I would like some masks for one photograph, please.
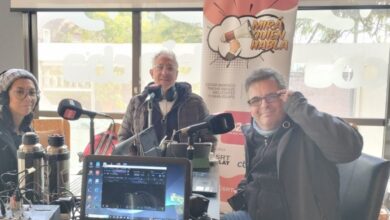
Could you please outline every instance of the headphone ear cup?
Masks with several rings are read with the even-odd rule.
[[[1,92],[0,97],[0,104],[3,105],[8,105],[9,103],[9,98],[7,92]]]
[[[35,110],[39,103],[40,99],[40,95],[37,95],[37,100],[33,109]]]
[[[169,88],[165,96],[165,98],[167,101],[171,101],[170,102],[175,100],[177,95],[176,88],[177,87],[173,86]]]
[[[5,95],[6,91],[5,93],[4,91],[0,93],[0,104],[2,105],[6,105],[8,103],[7,100],[6,93]],[[5,70],[1,72],[0,75],[0,76],[4,74],[7,70]]]
[[[163,89],[159,89],[153,93],[155,94],[154,99],[155,101],[159,102],[163,99],[162,90]]]

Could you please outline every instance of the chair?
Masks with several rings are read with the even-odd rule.
[[[389,174],[390,162],[383,159],[363,154],[357,159],[349,163],[338,165],[340,176],[340,208],[342,220],[377,220],[388,181]]]
[[[115,123],[114,126],[114,131],[117,135],[118,134],[121,126],[121,123]]]
[[[32,123],[32,126],[35,131],[38,135],[40,139],[40,143],[46,148],[48,145],[48,136],[54,134],[59,134],[63,135],[65,140],[65,144],[67,145],[69,150],[70,150],[70,142],[71,138],[70,133],[70,124],[68,120],[62,119],[55,119],[49,118],[51,119],[34,119]]]

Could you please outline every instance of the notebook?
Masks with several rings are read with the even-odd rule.
[[[167,219],[189,219],[189,199],[191,191],[191,167],[190,163],[187,159],[181,158],[143,157],[115,156],[89,155],[84,162],[81,204],[81,219]]]

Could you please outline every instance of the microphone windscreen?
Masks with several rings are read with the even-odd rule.
[[[161,85],[159,85],[155,83],[148,85],[147,88],[148,94],[153,93],[159,92],[161,89]]]
[[[228,132],[234,129],[235,125],[233,117],[231,113],[219,113],[221,114],[214,115],[210,115],[206,120],[208,123],[209,124],[209,128],[213,134],[223,134]]]
[[[71,99],[63,99],[59,104],[57,111],[58,114],[63,118],[69,120],[75,120],[79,119],[83,111],[81,105],[78,101]]]
[[[148,85],[147,90],[148,94],[152,94],[155,95],[151,98],[159,100],[162,98],[161,85],[159,85],[155,83]]]

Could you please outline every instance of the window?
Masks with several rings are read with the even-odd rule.
[[[202,11],[189,11],[183,12],[174,11],[170,12],[141,12],[141,19],[141,37],[141,55],[132,53],[132,42],[133,38],[132,27],[132,12],[37,12],[38,40],[38,69],[41,92],[40,111],[56,111],[59,102],[65,98],[71,98],[79,101],[84,109],[96,111],[123,114],[132,95],[133,88],[143,88],[151,79],[149,72],[152,62],[152,56],[161,49],[171,49],[176,53],[179,65],[179,72],[178,81],[186,81],[191,83],[195,93],[200,93],[201,49],[202,31]],[[76,173],[82,166],[78,162],[77,152],[82,152],[90,140],[89,133],[90,121],[84,118],[71,122],[71,143],[72,147],[71,164],[72,173]],[[95,119],[95,134],[102,132],[107,129],[111,121],[106,119]],[[133,56],[141,57],[140,62],[140,73],[133,73]],[[142,82],[132,82],[132,74],[139,74]]]
[[[72,98],[81,102],[83,107],[100,112],[124,112],[128,101],[131,97],[132,77],[132,12],[38,12],[38,67],[41,92],[40,110],[55,110],[61,99],[66,98]]]
[[[41,111],[56,111],[59,101],[64,98],[73,98],[81,102],[84,108],[96,111],[123,114],[133,92],[138,93],[152,80],[149,73],[152,63],[152,56],[161,49],[172,49],[177,55],[179,66],[179,74],[178,81],[186,81],[191,83],[195,93],[200,93],[200,86],[203,27],[203,11],[146,11],[137,12],[38,12],[38,58],[39,80],[42,92],[40,106]],[[309,101],[320,110],[345,118],[376,118],[385,119],[386,113],[388,70],[390,39],[390,9],[356,10],[298,10],[289,83],[291,89],[302,91]],[[384,126],[379,124],[374,126],[358,126],[365,139],[365,152],[382,157],[384,133]],[[82,119],[72,123],[72,148],[79,152],[83,150],[89,140],[88,120]],[[109,120],[98,120],[95,134],[108,128]],[[133,54],[133,47],[132,43],[134,38],[138,38],[141,43],[140,54]],[[135,23],[140,24],[140,33],[132,33],[133,27]],[[132,82],[133,75],[138,75],[141,82]],[[133,65],[139,65],[139,72],[133,72]],[[141,15],[136,18],[141,20],[133,21],[135,14]],[[139,59],[139,63],[131,63]]]
[[[201,59],[203,24],[203,13],[199,11],[173,12],[150,12],[141,12],[142,19],[141,32],[142,43],[141,64],[141,80],[142,88],[152,81],[148,70],[151,68],[153,55],[162,49],[174,51],[177,57],[179,68],[178,81],[183,81],[190,82],[195,93],[200,94]]]
[[[295,41],[292,58],[292,64],[290,76],[290,87],[295,90],[302,91],[311,103],[315,105],[318,109],[345,118],[385,118],[387,85],[390,41],[389,27],[390,11],[385,9],[377,10],[334,10],[298,11],[294,41]],[[376,127],[362,126],[358,128],[364,137],[364,151],[377,156],[382,156],[384,127]]]

